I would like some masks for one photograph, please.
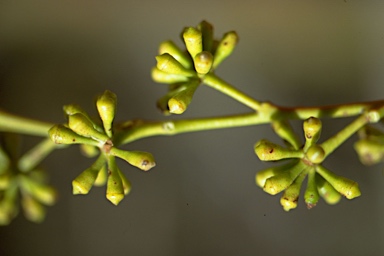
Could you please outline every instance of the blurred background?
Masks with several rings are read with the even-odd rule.
[[[185,26],[196,26],[203,18],[213,24],[218,39],[227,31],[236,30],[241,39],[232,56],[221,65],[217,72],[224,79],[253,97],[287,106],[310,106],[382,99],[384,76],[384,2],[347,0],[317,1],[231,1],[227,0],[213,1],[145,1],[14,1],[0,0],[0,107],[16,114],[57,123],[64,123],[63,104],[76,103],[96,116],[94,97],[108,88],[119,96],[117,121],[139,118],[158,120],[165,119],[155,107],[155,101],[166,93],[166,86],[151,82],[150,70],[154,65],[159,43],[170,38],[181,46],[180,33]],[[384,255],[384,200],[384,166],[365,167],[360,164],[352,147],[354,140],[349,140],[325,162],[325,167],[359,182],[363,196],[351,201],[344,199],[336,206],[329,206],[321,201],[315,209],[307,210],[302,198],[297,209],[286,214],[279,204],[280,196],[269,196],[254,184],[255,173],[271,165],[259,161],[253,152],[253,144],[264,137],[280,143],[268,125],[143,139],[128,145],[126,149],[149,151],[156,157],[158,166],[146,174],[122,162],[118,163],[133,185],[131,193],[116,208],[105,199],[105,188],[94,188],[88,196],[71,196],[71,181],[94,161],[81,156],[77,147],[55,151],[43,164],[51,175],[52,184],[59,188],[60,198],[56,205],[48,208],[47,218],[43,224],[29,223],[21,214],[8,226],[0,228],[0,255],[226,255],[276,255],[280,253],[291,255]],[[182,118],[216,116],[248,112],[247,108],[207,87],[201,87],[196,94],[191,106]],[[324,120],[323,141],[354,119]],[[38,139],[26,137],[26,145],[32,145]],[[300,131],[301,122],[294,122],[295,127]]]

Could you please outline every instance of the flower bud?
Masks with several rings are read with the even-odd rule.
[[[317,145],[312,145],[312,146],[308,148],[307,152],[305,153],[308,160],[315,164],[319,164],[322,163],[325,158],[325,152],[321,146]]]
[[[301,144],[299,139],[289,122],[286,120],[276,120],[278,121],[274,121],[271,123],[273,129],[279,137],[286,141],[296,150],[300,148]]]
[[[5,173],[9,168],[10,164],[10,161],[8,156],[4,150],[2,148],[0,144],[0,175]]]
[[[214,54],[214,58],[213,69],[216,69],[218,65],[232,53],[238,41],[238,36],[236,32],[232,31],[225,34],[219,43]]]
[[[63,111],[64,109],[65,114],[69,116],[72,115],[79,113],[85,116],[92,124],[95,129],[100,132],[104,132],[104,131],[99,125],[94,122],[93,121],[85,111],[79,106],[74,104],[69,104],[71,105],[67,105],[63,106]]]
[[[55,189],[52,187],[35,181],[35,180],[31,179],[27,176],[19,175],[20,186],[22,190],[34,197],[37,200],[42,203],[46,205],[53,205],[56,201],[57,197],[57,193]]]
[[[119,168],[118,170],[119,174],[122,181],[123,188],[124,190],[124,194],[127,195],[128,195],[131,189],[131,184],[124,174],[124,172],[123,174]]]
[[[10,187],[3,191],[0,191],[0,225],[8,225],[11,221],[18,213],[18,207],[16,206],[17,188],[16,183],[13,183]]]
[[[117,99],[117,95],[108,90],[107,90],[100,96],[99,96],[96,103],[99,115],[103,123],[104,129],[106,133],[109,137],[112,137],[112,126],[116,111]]]
[[[79,194],[88,194],[95,182],[97,178],[99,173],[105,164],[106,163],[104,157],[102,155],[92,164],[93,165],[85,170],[72,181],[73,193],[74,195]]]
[[[309,171],[308,175],[307,186],[304,195],[304,199],[308,209],[315,207],[318,202],[320,197],[318,191],[316,182],[315,177],[316,172],[315,171],[312,167]]]
[[[354,148],[358,155],[361,162],[365,165],[372,165],[376,164],[380,162],[384,159],[384,144],[383,144],[379,142],[366,139],[361,139],[354,144]]]
[[[282,165],[276,166],[269,168],[263,170],[258,172],[257,173],[255,177],[256,184],[260,187],[264,187],[265,183],[266,180],[271,177],[279,174],[283,172],[285,172],[289,171],[290,168],[297,164],[297,162],[298,161],[294,160],[286,164]]]
[[[203,50],[202,37],[202,33],[198,29],[191,27],[187,27],[183,32],[183,37],[186,47],[192,58],[193,58],[199,53]]]
[[[303,122],[303,128],[306,141],[305,145],[304,150],[308,149],[308,148],[316,143],[320,137],[322,128],[322,123],[320,119],[313,117],[311,117],[309,118]]]
[[[24,215],[28,220],[36,223],[40,223],[44,220],[46,215],[46,211],[43,205],[31,196],[27,194],[26,194],[22,196],[21,200],[21,204],[23,208],[24,214]]]
[[[308,172],[304,171],[294,180],[294,181],[284,192],[280,200],[281,206],[282,204],[284,211],[288,211],[297,207],[300,194],[301,187],[304,180]]]
[[[213,62],[213,57],[211,53],[207,51],[202,51],[195,56],[194,59],[195,70],[200,74],[207,74],[211,69]]]
[[[152,78],[155,82],[169,84],[175,83],[184,82],[188,81],[188,78],[185,76],[174,74],[168,73],[160,70],[156,67],[153,67],[151,73]]]
[[[153,155],[147,152],[135,151],[127,151],[118,149],[114,147],[114,148],[111,149],[110,154],[114,156],[116,156],[126,161],[130,164],[144,171],[148,171],[149,170],[156,165],[155,162]]]
[[[80,146],[80,150],[83,155],[90,158],[97,156],[99,152],[99,149],[96,147],[91,145],[85,144],[81,144]]]
[[[168,108],[170,113],[177,114],[181,114],[185,112],[188,106],[191,102],[194,94],[196,90],[199,85],[199,81],[197,80],[192,80],[187,83],[181,87],[177,89],[178,92],[171,97],[168,101]]]
[[[74,132],[70,129],[62,125],[54,125],[49,131],[49,135],[51,139],[51,140],[57,144],[87,144],[95,146],[100,146],[98,142],[90,138],[88,138],[81,136]]]
[[[108,162],[108,174],[107,185],[106,198],[115,205],[118,205],[120,202],[124,197],[124,190],[121,178],[118,172],[118,168],[115,162],[115,158],[111,156]]]
[[[213,26],[209,23],[207,21],[203,20],[198,26],[198,30],[200,30],[202,34],[203,46],[203,50],[206,51],[211,52],[213,47]]]
[[[302,158],[304,154],[303,153],[302,151],[289,149],[281,147],[281,146],[268,141],[263,139],[256,143],[254,147],[255,152],[261,161],[272,161],[284,159],[289,158]]]
[[[304,169],[308,167],[301,161],[300,160],[297,164],[284,172],[278,174],[267,179],[264,186],[264,191],[272,195],[278,194],[280,192],[284,190],[291,185],[294,181],[304,170]]]
[[[352,199],[361,195],[361,193],[357,183],[356,182],[346,178],[337,175],[320,165],[317,165],[316,168],[317,173],[318,173],[327,181],[333,186],[335,190],[336,190],[343,195],[348,199]]]
[[[190,77],[195,76],[195,72],[191,70],[187,69],[174,58],[174,57],[167,53],[164,53],[164,54],[156,56],[157,64],[157,68],[162,71],[171,74]]]
[[[95,181],[94,186],[104,186],[106,184],[107,180],[107,165],[103,165],[100,170]]]
[[[333,186],[317,173],[316,174],[316,180],[318,191],[320,195],[324,200],[327,203],[331,205],[337,204],[341,199],[341,194],[337,191],[335,190]]]
[[[165,41],[161,43],[159,49],[159,55],[161,55],[165,53],[167,53],[171,55],[180,63],[187,69],[193,68],[192,67],[192,65],[191,58],[184,52],[178,47],[175,45],[173,41]]]

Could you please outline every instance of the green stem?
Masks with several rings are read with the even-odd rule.
[[[11,132],[32,135],[41,136],[45,137],[48,136],[48,131],[54,124],[49,123],[35,120],[18,116],[13,114],[8,113],[4,111],[0,110],[0,132]]]
[[[233,98],[243,104],[247,106],[256,111],[258,111],[260,107],[260,102],[254,99],[233,87],[233,86],[229,84],[212,73],[209,73],[202,78],[203,83]]]

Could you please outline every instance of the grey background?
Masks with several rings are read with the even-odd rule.
[[[184,26],[196,26],[203,18],[214,24],[216,38],[230,30],[237,30],[241,40],[234,53],[216,72],[241,90],[260,100],[268,100],[284,106],[309,106],[381,99],[383,94],[384,69],[384,2],[347,0],[316,1],[112,1],[14,1],[0,0],[0,107],[17,114],[58,123],[63,122],[62,105],[76,102],[95,115],[94,97],[106,89],[114,91],[119,99],[117,121],[139,118],[159,120],[164,119],[155,107],[155,101],[165,93],[167,87],[150,81],[150,69],[154,64],[158,43],[170,38],[181,45],[179,34]],[[253,143],[262,138],[280,142],[267,125],[179,135],[174,137],[156,137],[138,141],[126,146],[127,149],[151,151],[157,159],[157,167],[148,173],[144,173],[120,162],[120,166],[133,184],[132,193],[116,208],[104,198],[105,188],[94,188],[88,196],[71,196],[71,180],[92,163],[92,159],[83,158],[76,147],[54,152],[44,163],[61,194],[57,205],[49,208],[46,221],[39,225],[27,222],[21,215],[9,226],[0,228],[0,255],[279,255],[380,255],[384,254],[383,205],[384,182],[383,165],[365,168],[358,162],[350,140],[327,159],[325,165],[339,174],[358,181],[363,193],[360,198],[350,201],[344,199],[336,206],[329,206],[322,202],[309,212],[301,200],[298,209],[285,213],[279,205],[279,196],[269,196],[254,184],[254,173],[270,165],[259,161],[253,152]],[[209,88],[201,87],[183,118],[223,115],[247,112],[247,108]],[[323,140],[333,134],[353,119],[340,120],[324,120]],[[26,138],[26,145],[35,143],[37,138]],[[298,131],[301,122],[294,122]]]

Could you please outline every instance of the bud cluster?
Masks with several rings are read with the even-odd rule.
[[[34,167],[30,170],[24,168],[20,169],[20,158],[17,149],[19,142],[15,135],[8,134],[4,134],[0,143],[0,225],[7,225],[18,215],[20,203],[25,217],[30,221],[40,223],[45,219],[46,213],[45,205],[50,206],[56,202],[57,194],[55,189],[51,186],[47,184],[47,179],[45,173],[42,169]]]
[[[186,51],[181,50],[175,43],[169,40],[161,43],[159,49],[159,54],[156,58],[158,64],[152,70],[152,77],[155,82],[169,84],[169,91],[165,96],[158,100],[158,108],[165,114],[180,114],[184,112],[191,101],[194,93],[200,83],[200,78],[216,69],[222,61],[230,55],[236,46],[238,39],[238,35],[233,31],[224,34],[220,41],[213,39],[213,25],[203,20],[197,27],[188,27],[184,29],[181,36],[186,48]]]
[[[96,161],[73,180],[72,184],[73,188],[73,194],[88,194],[91,189],[94,185],[99,186],[107,184],[106,198],[116,205],[129,193],[131,187],[130,183],[121,171],[116,164],[115,157],[121,158],[130,164],[142,170],[147,171],[156,165],[152,154],[146,152],[136,151],[127,151],[116,148],[113,143],[113,123],[116,111],[117,99],[115,94],[107,90],[97,99],[96,104],[99,115],[102,125],[92,120],[88,114],[80,107],[76,105],[68,105],[64,106],[64,111],[68,118],[68,123],[64,125],[55,125],[49,131],[50,139],[57,144],[80,144],[83,153],[89,157],[93,157],[100,153]]]
[[[365,165],[373,165],[382,162],[384,159],[384,132],[376,128],[368,125],[359,130],[358,134],[360,138],[354,145],[355,150],[357,153],[361,162]]]
[[[296,208],[302,184],[307,176],[307,183],[304,195],[304,199],[308,209],[314,208],[318,202],[321,196],[328,204],[335,204],[339,202],[342,195],[349,199],[357,198],[361,194],[357,183],[353,181],[335,174],[321,165],[325,158],[326,154],[322,146],[317,143],[321,133],[322,124],[319,119],[312,117],[304,121],[303,126],[305,141],[305,145],[299,148],[296,138],[289,125],[275,125],[273,129],[289,143],[288,147],[283,147],[274,143],[264,140],[257,142],[254,149],[257,156],[263,161],[272,161],[289,160],[285,164],[265,169],[256,174],[256,184],[264,189],[264,191],[272,195],[282,192],[280,203],[286,211]]]

